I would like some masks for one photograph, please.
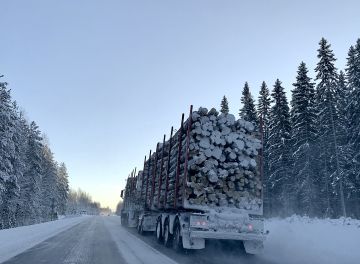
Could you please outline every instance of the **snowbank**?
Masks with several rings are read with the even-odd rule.
[[[88,218],[85,216],[80,216],[82,217],[65,218],[55,221],[32,225],[15,228],[10,229],[0,230],[0,263],[13,257],[28,249],[45,240],[83,221]]]
[[[294,216],[284,219],[270,219],[265,222],[265,229],[271,231],[265,243],[265,247],[264,254],[260,257],[275,263],[298,264],[355,264],[360,263],[360,220],[346,219],[312,219],[305,217]]]

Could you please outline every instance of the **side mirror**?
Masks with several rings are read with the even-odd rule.
[[[121,192],[120,197],[123,198],[124,198],[124,190],[121,190]]]

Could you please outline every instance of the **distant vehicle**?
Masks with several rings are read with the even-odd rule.
[[[261,149],[261,133],[254,132],[251,123],[240,120],[236,121],[232,115],[223,115],[218,116],[216,110],[206,111],[202,109],[194,113],[191,106],[189,118],[184,122],[184,114],[179,130],[173,136],[173,128],[169,140],[157,145],[157,151],[144,160],[144,169],[137,174],[135,170],[128,178],[125,189],[120,193],[123,200],[123,207],[121,211],[121,222],[123,226],[136,227],[139,233],[154,232],[158,241],[168,247],[172,246],[176,249],[204,249],[206,239],[241,240],[247,253],[256,254],[262,251],[265,237],[263,218],[263,200],[261,175],[262,167],[262,156],[257,151]],[[223,152],[227,151],[228,156],[224,157]],[[212,170],[217,172],[208,172]]]

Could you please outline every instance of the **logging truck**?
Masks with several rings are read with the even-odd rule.
[[[128,178],[125,189],[120,193],[123,200],[123,207],[121,213],[121,225],[136,228],[140,234],[153,231],[158,242],[177,250],[186,249],[204,249],[206,239],[235,240],[242,241],[246,252],[250,254],[256,254],[262,251],[266,234],[263,221],[262,160],[262,128],[256,130],[252,123],[241,120],[236,120],[232,114],[220,114],[214,109],[208,110],[204,107],[194,112],[191,105],[189,117],[185,121],[183,113],[180,126],[176,133],[172,127],[169,139],[164,135],[162,143],[158,143],[155,152],[150,151],[148,158],[145,156],[143,169],[137,173],[135,168]]]

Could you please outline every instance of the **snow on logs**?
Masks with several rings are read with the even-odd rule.
[[[158,144],[157,149],[145,163],[143,171],[138,179],[138,189],[141,193],[141,197],[147,197],[146,205],[155,208],[171,208],[175,206],[192,207],[216,207],[221,206],[244,209],[258,209],[262,202],[261,198],[262,186],[259,167],[258,152],[261,147],[261,142],[256,138],[257,132],[254,131],[254,124],[241,120],[236,120],[232,114],[219,114],[214,108],[209,111],[205,108],[200,108],[192,113],[191,127],[189,133],[187,171],[186,180],[184,180],[187,142],[187,127],[190,121],[189,119],[184,122],[183,129],[179,129],[169,140]],[[187,184],[184,189],[183,183]]]

